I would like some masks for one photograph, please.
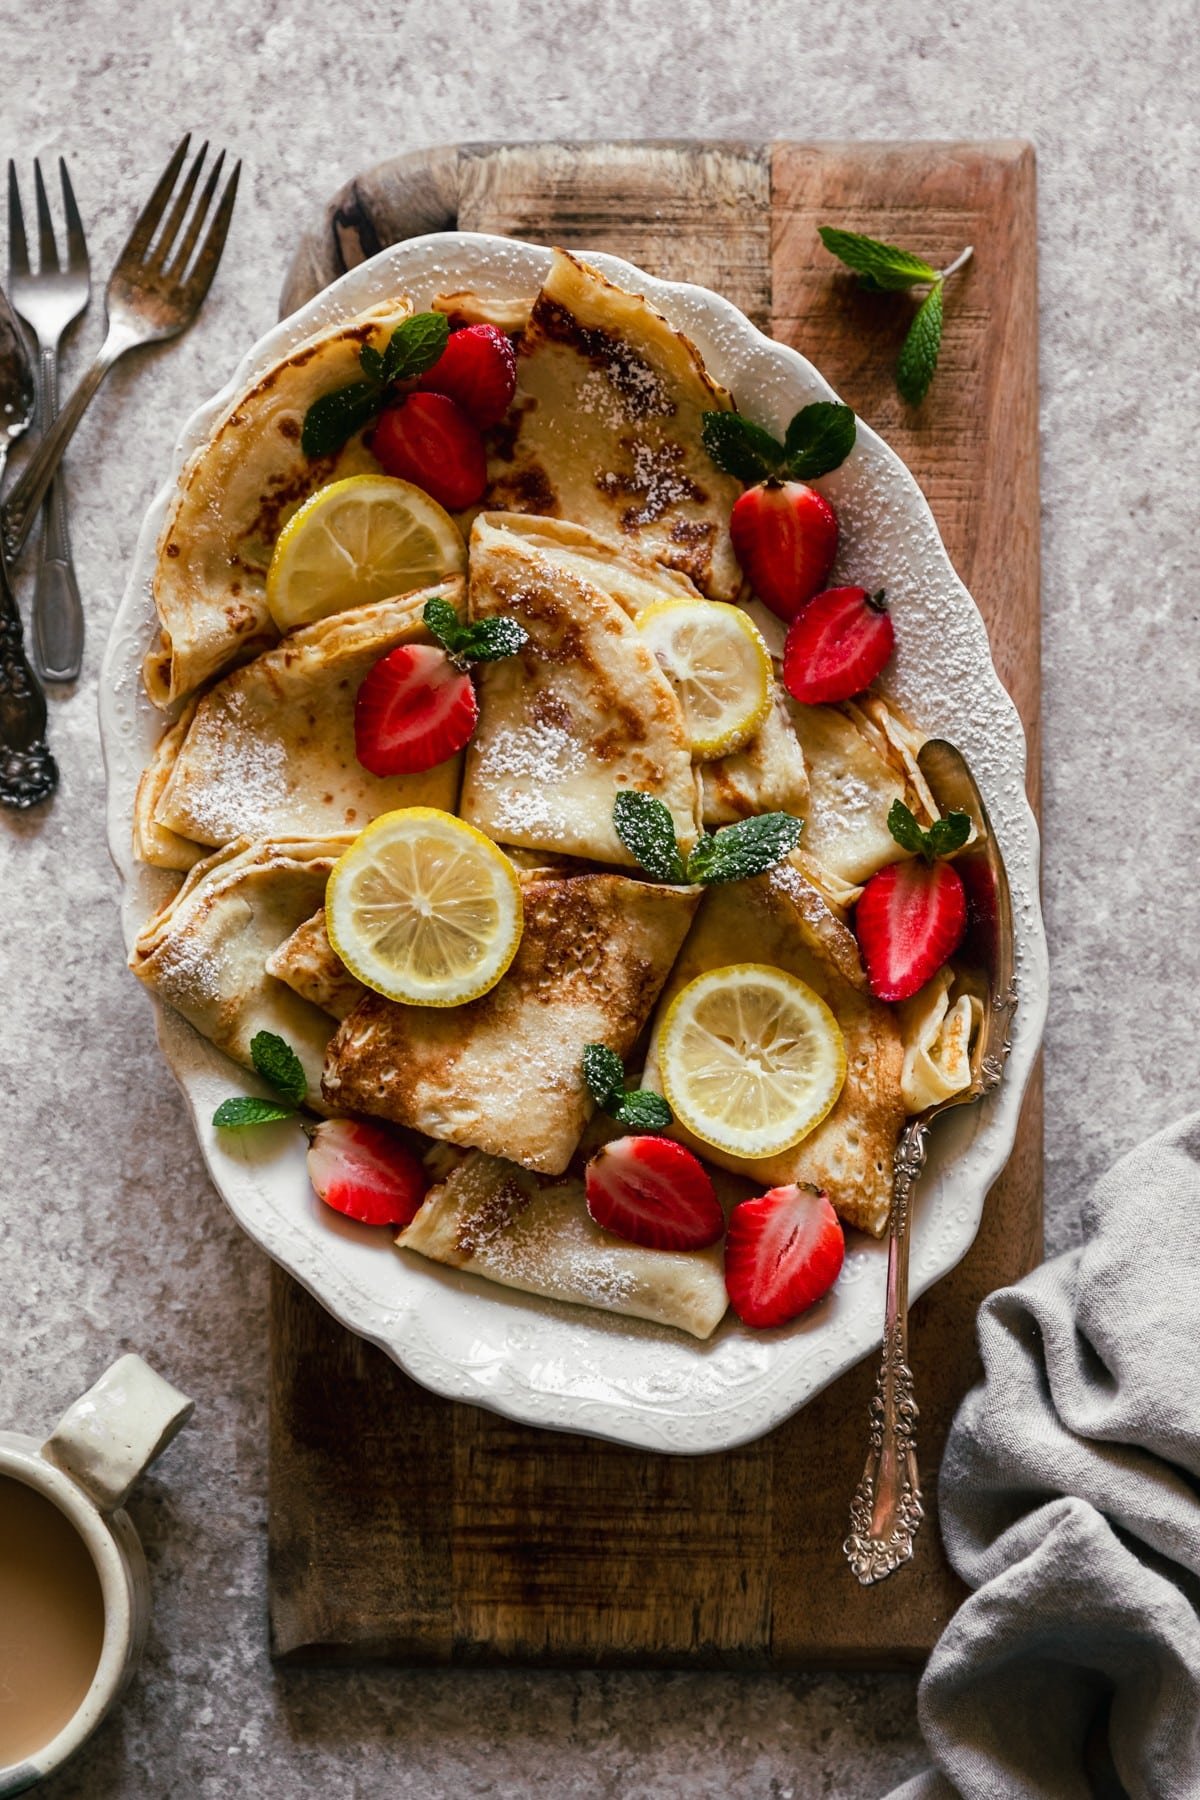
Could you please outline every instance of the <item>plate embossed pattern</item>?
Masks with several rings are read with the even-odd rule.
[[[391,1251],[379,1235],[328,1213],[307,1187],[303,1139],[293,1126],[271,1127],[252,1139],[222,1138],[209,1124],[219,1099],[254,1083],[168,1009],[158,1008],[158,1040],[184,1094],[212,1179],[245,1230],[344,1324],[382,1347],[414,1378],[442,1395],[489,1407],[530,1424],[580,1431],[670,1453],[715,1451],[758,1438],[880,1343],[886,1246],[852,1236],[843,1277],[831,1297],[790,1329],[753,1334],[728,1319],[707,1345],[647,1324],[526,1297]],[[882,440],[860,421],[858,443],[848,462],[822,482],[843,524],[838,579],[887,588],[902,631],[888,688],[926,731],[958,742],[978,777],[1003,849],[1013,891],[1021,999],[1006,1080],[996,1095],[938,1127],[915,1209],[910,1282],[914,1298],[960,1261],[976,1235],[986,1192],[1009,1154],[1046,1015],[1047,958],[1038,897],[1038,833],[1025,796],[1025,741],[1015,709],[995,673],[982,618],[952,568],[918,485]],[[465,288],[498,295],[535,292],[550,256],[546,249],[480,234],[443,233],[407,241],[362,264],[264,337],[243,359],[228,386],[192,416],[178,443],[170,476],[148,510],[105,655],[100,692],[101,735],[107,769],[109,846],[123,884],[122,921],[127,944],[171,887],[172,877],[133,862],[129,831],[137,779],[163,724],[140,688],[140,662],[156,628],[150,588],[157,536],[180,467],[238,392],[306,335],[404,288],[421,308],[438,293]],[[607,277],[644,295],[699,347],[714,377],[731,388],[745,412],[777,432],[803,403],[836,396],[800,354],[763,336],[729,303],[705,289],[659,281],[612,256],[582,252]]]

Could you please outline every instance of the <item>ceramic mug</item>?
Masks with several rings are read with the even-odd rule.
[[[53,1503],[74,1528],[89,1552],[99,1578],[103,1612],[103,1635],[96,1673],[79,1708],[55,1736],[19,1763],[0,1768],[0,1800],[22,1793],[62,1765],[98,1727],[132,1675],[143,1648],[149,1615],[150,1589],[143,1549],[123,1505],[135,1481],[165,1448],[192,1413],[194,1405],[135,1355],[125,1355],[113,1364],[97,1383],[68,1409],[45,1442],[22,1434],[0,1431],[0,1476],[17,1479]]]

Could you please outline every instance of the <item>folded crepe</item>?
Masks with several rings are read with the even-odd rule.
[[[983,1022],[983,1005],[978,995],[963,991],[951,1002],[951,991],[955,981],[954,971],[947,966],[899,1009],[900,1026],[905,1042],[902,1089],[905,1106],[910,1113],[918,1113],[968,1088],[971,1080],[970,1047]]]
[[[696,348],[639,296],[624,292],[565,252],[558,250],[518,345],[518,388],[508,419],[493,435],[487,501],[488,507],[562,517],[616,537],[690,576],[709,597],[732,600],[740,590],[741,576],[729,538],[728,517],[742,487],[718,469],[702,446],[703,413],[733,408],[729,394],[710,379]]]
[[[521,653],[478,668],[480,721],[466,754],[460,814],[499,842],[620,865],[634,862],[611,822],[616,794],[623,789],[638,789],[660,798],[672,813],[681,847],[687,851],[697,839],[698,790],[680,705],[671,685],[621,602],[580,566],[546,550],[555,530],[554,521],[485,513],[477,519],[471,534],[469,607],[473,620],[506,613],[524,625],[529,638]]]
[[[674,1252],[640,1248],[601,1229],[588,1214],[582,1180],[573,1174],[549,1179],[494,1156],[473,1153],[460,1162],[443,1182],[431,1189],[413,1222],[398,1234],[397,1244],[433,1260],[525,1292],[673,1326],[703,1340],[711,1335],[727,1308],[721,1243],[702,1251]]]
[[[299,926],[267,959],[267,971],[305,999],[339,1021],[345,1018],[371,991],[348,970],[329,941],[325,912],[323,907]]]
[[[394,325],[413,310],[407,299],[398,297],[307,338],[235,399],[185,465],[159,537],[152,592],[162,628],[143,665],[146,690],[155,704],[166,707],[233,663],[274,642],[278,635],[265,603],[265,576],[282,524],[311,493],[332,480],[379,467],[357,432],[339,452],[312,459],[301,449],[301,432],[307,407],[320,395],[361,379],[360,351],[367,343],[382,350]]]
[[[644,1085],[662,1090],[657,1054],[657,1034],[669,1003],[687,983],[708,970],[752,959],[784,969],[809,985],[831,1008],[845,1039],[847,1075],[839,1097],[826,1119],[796,1146],[765,1159],[742,1159],[698,1140],[677,1122],[670,1131],[708,1161],[746,1176],[763,1188],[804,1181],[825,1189],[843,1220],[876,1235],[882,1234],[890,1211],[895,1146],[906,1112],[901,1090],[904,1045],[895,1013],[870,995],[854,936],[835,915],[820,892],[794,862],[786,861],[760,878],[709,888],[663,993],[644,1077]]]
[[[584,1045],[596,1041],[627,1057],[652,1009],[697,906],[696,891],[640,882],[619,874],[530,875],[523,885],[524,931],[515,959],[498,984],[480,999],[452,1008],[408,1006],[369,993],[345,1020],[329,1048],[323,1090],[336,1110],[377,1115],[455,1144],[506,1155],[522,1165],[555,1175],[564,1171],[593,1109],[580,1067]]]
[[[157,809],[195,710],[195,701],[189,703],[159,741],[139,780],[134,802],[132,833],[133,852],[138,860],[154,866],[185,872],[210,853],[208,847],[176,834],[157,820]]]
[[[182,1014],[200,1033],[242,1065],[252,1069],[251,1040],[260,1030],[278,1034],[295,1050],[304,1069],[311,1103],[321,1106],[321,1071],[326,1048],[334,1027],[329,1015],[315,1008],[266,971],[269,957],[322,902],[328,873],[350,839],[234,842],[193,867],[176,895],[140,933],[130,958],[130,968],[147,987]]]
[[[374,663],[403,643],[432,641],[420,614],[431,592],[463,607],[464,583],[452,580],[434,589],[337,614],[289,635],[280,644],[229,674],[199,699],[183,734],[164,755],[171,762],[164,781],[160,765],[153,825],[183,838],[214,846],[241,836],[260,838],[356,833],[378,815],[396,808],[422,804],[453,810],[457,796],[462,757],[454,756],[422,774],[380,778],[367,772],[355,755],[354,714],[357,689]]]
[[[848,884],[861,884],[880,868],[905,854],[887,829],[887,814],[896,798],[915,803],[903,764],[888,757],[884,746],[856,722],[852,709],[828,705],[804,705],[788,700],[788,710],[807,768],[809,788],[804,839],[806,852],[828,868],[835,877]]]
[[[700,765],[703,824],[713,829],[762,812],[781,810],[803,818],[809,808],[809,777],[783,689],[775,683],[773,703],[758,733],[740,751]]]

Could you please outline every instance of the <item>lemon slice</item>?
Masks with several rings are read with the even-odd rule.
[[[276,625],[284,632],[335,613],[413,591],[466,571],[466,551],[462,536],[448,513],[425,492],[408,482],[380,474],[362,474],[331,483],[315,492],[288,521],[276,543],[266,581],[266,602]]]
[[[701,1141],[741,1157],[760,1160],[792,1147],[815,1128],[835,1104],[846,1074],[845,1043],[835,1017],[815,992],[796,977],[772,966],[747,962],[709,970],[683,988],[669,1008],[659,1037],[658,1060],[666,1097],[680,1122]]]
[[[718,602],[685,599],[654,603],[637,616],[637,625],[678,692],[693,757],[703,760],[723,756],[741,747],[758,731],[771,704],[771,665],[768,650],[759,631],[741,608]]]
[[[327,929],[332,946],[350,971],[369,987],[395,1001],[443,1007],[455,1006],[481,996],[497,983],[513,959],[522,935],[523,916],[520,883],[513,864],[484,834],[454,816],[434,808],[417,807],[385,813],[365,829],[335,865],[328,882],[325,905]]]

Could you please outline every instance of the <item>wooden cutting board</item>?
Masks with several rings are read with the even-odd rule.
[[[1012,1162],[989,1196],[977,1241],[961,1265],[913,1308],[913,1358],[922,1412],[921,1475],[930,1510],[913,1563],[879,1589],[859,1589],[840,1554],[850,1496],[861,1471],[874,1361],[850,1372],[764,1441],[721,1455],[679,1459],[525,1427],[432,1396],[336,1323],[277,1267],[272,1269],[269,1577],[272,1653],[285,1661],[392,1659],[406,1662],[728,1666],[878,1665],[923,1659],[964,1592],[942,1557],[936,1524],[936,1472],[951,1414],[977,1372],[973,1320],[980,1299],[1033,1267],[1041,1249],[1041,1078],[1031,1088]],[[1039,701],[1039,577],[1034,154],[1026,144],[714,144],[660,143],[471,145],[397,158],[348,184],[302,242],[283,294],[288,311],[378,248],[420,232],[458,227],[615,252],[656,273],[717,288],[777,337],[800,348],[910,465],[928,496],[953,560],[988,621],[996,663],[1030,734],[1030,794],[1037,800]],[[911,307],[906,297],[862,293],[821,248],[815,227],[827,221],[912,247],[941,267],[970,242],[976,257],[951,286],[941,364],[927,400],[914,412],[898,399],[891,372]]]

